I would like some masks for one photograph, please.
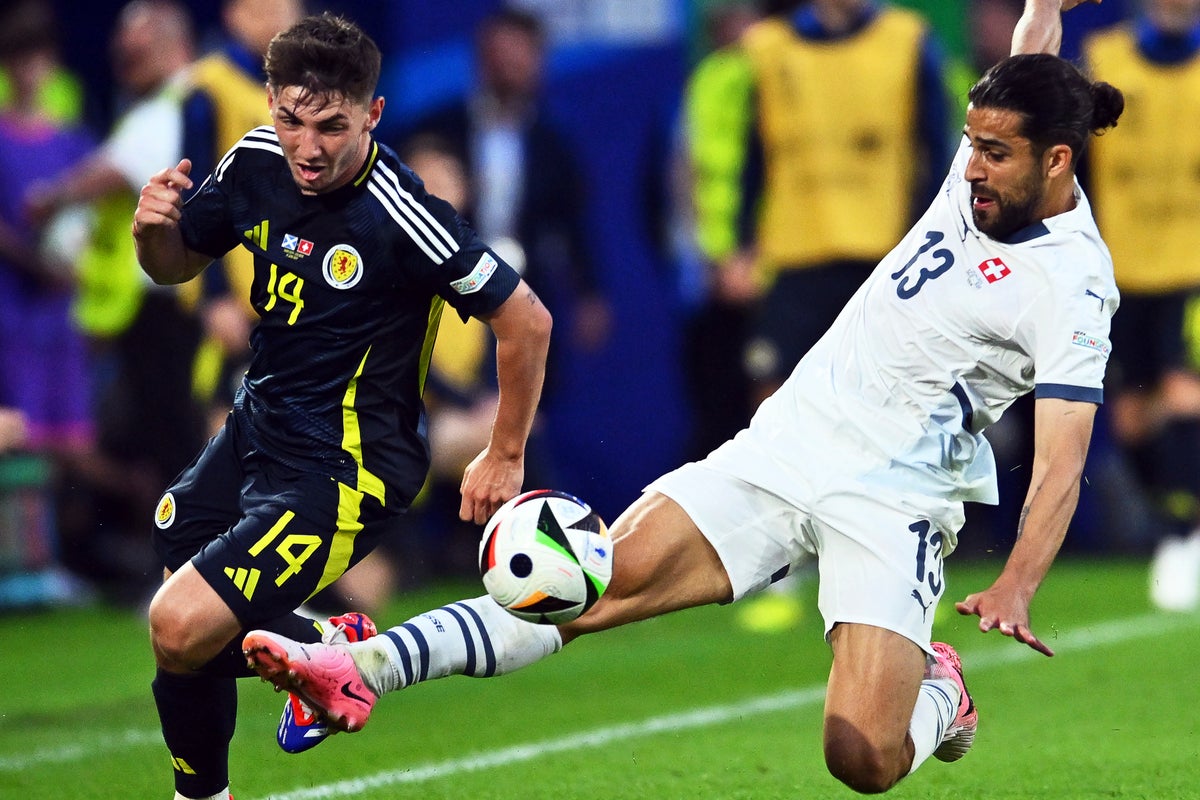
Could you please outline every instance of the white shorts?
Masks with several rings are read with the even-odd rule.
[[[892,496],[861,484],[828,482],[801,506],[702,462],[690,463],[652,482],[646,489],[669,496],[686,511],[715,549],[729,575],[735,600],[766,587],[813,557],[818,559],[819,585],[818,606],[824,620],[826,637],[836,623],[864,623],[891,630],[910,639],[929,653],[935,609],[944,592],[943,543],[948,534],[956,534],[963,522],[961,503],[920,496]]]

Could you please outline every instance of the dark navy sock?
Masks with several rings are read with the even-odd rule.
[[[169,673],[159,669],[151,685],[160,719],[164,740],[170,752],[175,778],[175,790],[182,795],[195,798],[208,797],[221,791],[229,785],[228,765],[229,745],[234,732],[237,708],[236,682],[233,678],[197,673],[186,675]]]

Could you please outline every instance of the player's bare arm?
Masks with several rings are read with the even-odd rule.
[[[138,260],[146,274],[158,284],[175,284],[187,281],[199,274],[212,260],[209,256],[190,250],[184,245],[179,225],[182,214],[183,192],[191,188],[193,183],[189,175],[191,168],[191,160],[183,159],[176,166],[164,169],[154,175],[141,190],[133,222],[133,234]]]
[[[532,428],[543,383],[552,322],[551,315],[530,287],[523,280],[510,297],[486,320],[497,339],[498,404],[488,447],[468,465],[462,480],[460,518],[482,524],[505,502],[521,490],[524,477],[524,459],[525,445]]]
[[[1029,608],[1033,597],[1048,571],[1061,546],[1077,504],[1082,476],[1096,411],[1095,404],[1043,397],[1035,402],[1035,454],[1030,486],[1022,515],[1021,531],[1003,570],[991,587],[956,604],[959,614],[980,616],[980,631],[997,629],[1049,657],[1054,653],[1031,631]]]
[[[1061,15],[1079,5],[1089,2],[1099,4],[1102,0],[1026,0],[1024,11],[1014,30],[1011,55],[1042,53],[1058,55],[1061,44],[1062,34]]]

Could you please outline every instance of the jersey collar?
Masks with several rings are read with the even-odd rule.
[[[1050,231],[1043,221],[1039,221],[1026,226],[1001,240],[1004,244],[1018,244],[1027,242],[1049,234]]]
[[[352,180],[349,185],[355,187],[361,186],[367,179],[377,160],[379,152],[379,144],[372,138],[367,156],[362,167]]]
[[[1136,34],[1138,45],[1144,56],[1148,59],[1159,64],[1172,65],[1183,63],[1195,57],[1200,50],[1200,23],[1183,34],[1169,34],[1155,27],[1149,18],[1144,17],[1136,23]]]
[[[806,39],[817,41],[834,41],[851,37],[857,34],[878,16],[880,9],[875,2],[865,3],[858,17],[851,25],[849,30],[839,33],[835,33],[828,30],[822,25],[815,11],[807,4],[794,13],[792,20],[795,30]]]
[[[379,144],[372,137],[367,156],[362,165],[351,180],[331,191],[319,194],[313,197],[337,198],[360,190],[366,183],[378,159],[379,151]]]

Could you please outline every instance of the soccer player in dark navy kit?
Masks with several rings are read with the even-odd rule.
[[[158,666],[153,691],[175,772],[176,798],[228,797],[228,752],[237,714],[235,678],[250,674],[239,649],[243,630],[266,627],[307,642],[321,639],[317,626],[293,611],[366,555],[413,500],[425,479],[429,458],[420,392],[443,305],[487,321],[496,335],[500,393],[490,443],[464,472],[460,516],[481,524],[523,485],[525,444],[541,391],[551,318],[532,290],[390,151],[372,138],[385,102],[374,94],[381,62],[377,46],[354,24],[327,14],[304,19],[272,41],[266,60],[272,126],[252,130],[226,155],[185,205],[181,195],[193,187],[188,160],[157,173],[143,189],[132,226],[140,263],[152,279],[163,284],[185,282],[240,243],[256,255],[251,299],[260,319],[251,337],[253,358],[226,424],[164,494],[156,513],[155,545],[168,575],[150,605],[150,632]]]

